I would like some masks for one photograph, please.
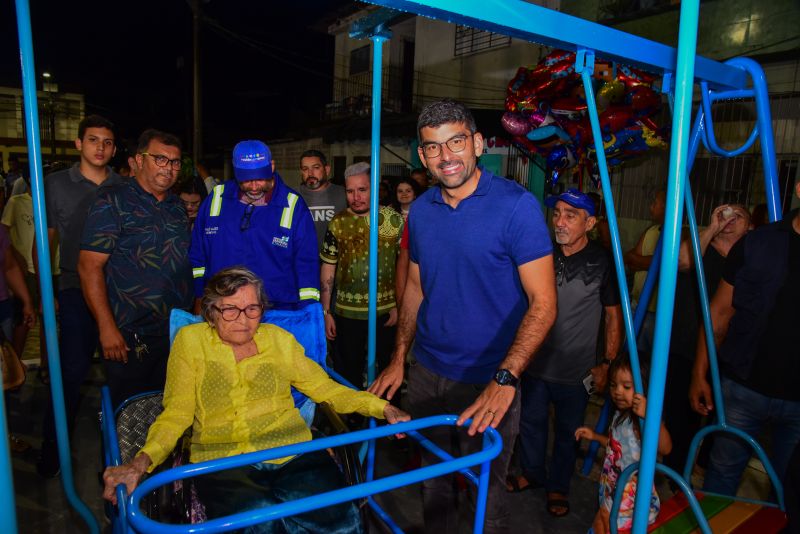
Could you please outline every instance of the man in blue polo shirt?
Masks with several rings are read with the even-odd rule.
[[[414,352],[417,364],[410,366],[408,380],[408,408],[415,418],[447,413],[461,413],[457,424],[463,425],[468,418],[474,420],[467,430],[448,428],[435,429],[427,435],[442,448],[460,456],[481,448],[481,440],[471,436],[492,426],[503,436],[503,451],[492,463],[485,532],[508,532],[509,511],[505,502],[505,478],[519,423],[518,380],[547,335],[556,317],[556,295],[551,241],[537,200],[520,186],[477,166],[477,158],[483,150],[483,139],[469,110],[462,104],[448,99],[425,106],[418,119],[419,155],[424,165],[438,182],[412,205],[409,217],[410,259],[407,285],[402,302],[395,349],[389,366],[370,388],[371,392],[391,399],[403,382],[405,358],[415,337]],[[426,532],[456,532],[458,516],[452,477],[439,477],[422,483]],[[437,461],[424,454],[424,463]]]

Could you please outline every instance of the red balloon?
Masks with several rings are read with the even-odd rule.
[[[641,85],[635,88],[625,95],[626,103],[628,103],[635,114],[642,116],[648,116],[657,112],[661,106],[661,96],[649,87]]]

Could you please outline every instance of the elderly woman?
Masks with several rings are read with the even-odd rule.
[[[114,488],[123,482],[132,492],[145,472],[150,472],[165,459],[187,427],[192,426],[190,462],[199,462],[311,440],[311,433],[294,405],[290,390],[293,386],[316,402],[328,402],[339,413],[356,413],[385,419],[392,423],[410,419],[407,414],[369,393],[349,389],[331,380],[320,366],[305,356],[303,348],[290,333],[276,326],[259,322],[267,303],[261,280],[249,270],[235,267],[218,272],[208,283],[201,303],[203,316],[207,322],[184,327],[176,336],[169,359],[163,411],[151,426],[144,447],[130,463],[106,469],[104,498],[115,502]],[[341,475],[335,463],[324,450],[197,477],[193,482],[210,518],[308,496],[341,487]],[[358,514],[353,503],[345,503],[251,528],[246,532],[361,532]]]

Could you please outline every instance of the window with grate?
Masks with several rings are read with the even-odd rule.
[[[510,46],[511,42],[511,37],[504,35],[460,25],[456,25],[454,55],[459,56],[487,50],[501,48]]]
[[[357,74],[370,71],[370,44],[362,47],[355,49],[350,52],[350,58],[349,73],[351,76]]]

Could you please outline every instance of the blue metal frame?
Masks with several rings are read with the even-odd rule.
[[[589,21],[522,1],[498,0],[367,0],[371,3],[394,9],[490,31],[557,48],[573,51],[589,48],[605,59],[653,70],[659,74],[665,71],[674,72],[678,55],[675,48]],[[746,80],[744,73],[721,63],[701,56],[695,56],[697,78],[707,81],[715,88],[745,88]]]
[[[531,4],[504,0],[369,0],[375,4],[475,27],[578,52],[577,66],[587,88],[587,96],[593,104],[593,93],[587,83],[594,54],[656,71],[675,83],[675,104],[667,197],[667,213],[662,237],[664,241],[653,359],[639,483],[640,487],[650,487],[656,468],[655,458],[664,387],[683,203],[689,200],[686,180],[688,161],[696,152],[696,146],[689,150],[687,138],[693,81],[696,77],[702,86],[704,115],[698,114],[697,135],[712,153],[731,156],[744,150],[726,150],[719,147],[713,134],[710,107],[714,100],[726,97],[711,90],[734,90],[727,95],[749,96],[746,77],[752,78],[758,113],[757,125],[747,143],[758,137],[762,147],[769,213],[772,221],[779,219],[776,167],[766,84],[759,66],[751,60],[738,58],[724,64],[695,55],[699,0],[684,0],[681,4],[681,24],[677,49]],[[96,520],[74,492],[63,400],[63,393],[57,344],[43,197],[41,156],[29,5],[27,0],[16,0],[28,145],[31,169],[33,202],[44,310],[44,324],[50,357],[51,380],[63,481],[68,499],[87,523],[91,532],[99,532]],[[379,179],[381,46],[386,34],[379,32],[370,32],[375,43],[373,75],[372,189],[377,192]],[[374,379],[374,339],[375,313],[377,235],[373,227],[370,237],[370,316],[370,380]],[[621,266],[621,250],[603,149],[597,151],[609,219],[615,263]],[[721,399],[713,338],[709,343],[709,359],[721,430],[735,432],[726,426]],[[635,511],[633,533],[642,534],[646,531],[649,492],[639,492]],[[637,360],[629,300],[623,298],[623,312],[631,360]],[[0,447],[0,484],[11,495],[10,467]],[[696,226],[692,211],[688,210],[696,264],[700,263]],[[596,143],[600,139],[596,108],[590,103],[589,112]],[[707,295],[701,293],[705,326],[709,327]],[[377,195],[373,195],[370,212],[373,221],[377,221]],[[9,520],[10,532],[17,528],[12,514],[3,514],[1,521]],[[373,440],[381,430],[373,429],[360,433]],[[635,372],[637,391],[643,385]],[[622,295],[627,297],[624,281],[620,286]]]
[[[68,501],[86,523],[92,534],[99,533],[99,524],[85,503],[81,501],[75,489],[71,461],[70,449],[63,394],[63,387],[55,315],[44,194],[35,69],[29,4],[27,0],[16,0],[17,22],[19,37],[26,130],[31,180],[31,189],[38,260],[38,267],[43,313],[43,326],[45,330],[49,369],[62,482]]]
[[[127,499],[127,516],[134,531],[170,534],[197,532],[221,532],[238,529],[339,503],[355,500],[423,481],[427,479],[451,473],[468,471],[472,476],[470,480],[475,481],[475,476],[468,468],[481,465],[480,474],[477,478],[478,492],[474,532],[482,532],[485,515],[485,506],[491,462],[502,451],[502,440],[496,430],[488,429],[483,436],[483,450],[460,458],[447,458],[444,462],[377,480],[373,480],[306,498],[223,517],[192,525],[167,525],[148,518],[140,511],[140,502],[143,496],[159,487],[178,480],[275,459],[367,441],[402,433],[417,436],[415,431],[438,426],[455,426],[457,419],[456,415],[441,415],[334,436],[246,454],[178,467],[155,475],[142,482]]]

